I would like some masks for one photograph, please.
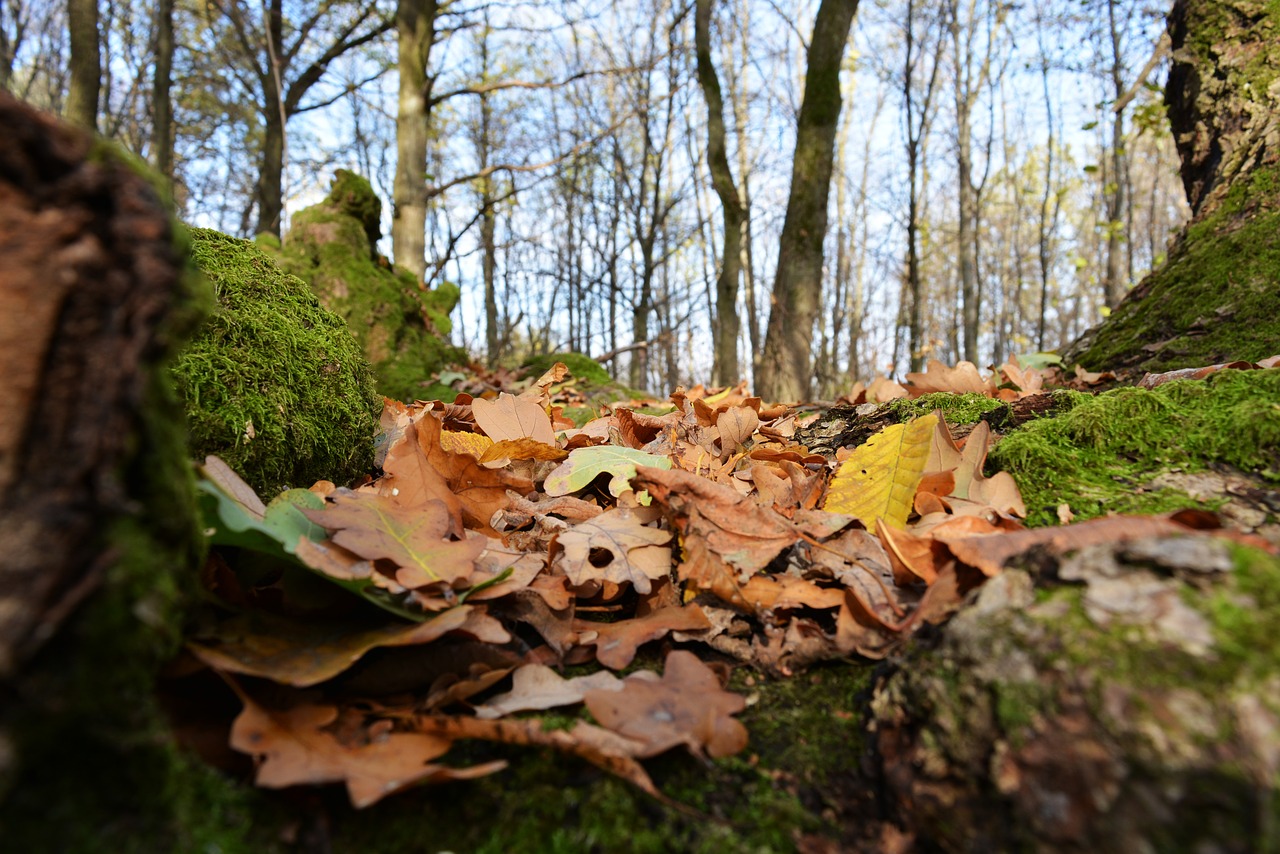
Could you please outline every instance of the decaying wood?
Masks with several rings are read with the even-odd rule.
[[[154,188],[116,155],[105,157],[90,134],[59,123],[0,92],[0,242],[0,520],[0,677],[10,675],[92,587],[108,561],[107,545],[98,538],[101,520],[127,510],[128,483],[122,482],[122,463],[135,449],[146,373],[137,370],[165,345],[159,331],[176,298],[181,261],[174,248],[171,221]]]

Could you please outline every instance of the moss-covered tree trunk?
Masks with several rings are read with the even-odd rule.
[[[1176,0],[1168,20],[1174,59],[1166,89],[1166,105],[1181,160],[1181,174],[1194,216],[1170,252],[1168,261],[1139,284],[1100,327],[1090,331],[1068,350],[1067,359],[1090,368],[1165,370],[1237,359],[1259,359],[1280,349],[1280,5],[1262,0]]]
[[[184,270],[183,251],[159,194],[131,159],[77,129],[62,125],[0,92],[0,300],[0,581],[0,839],[12,850],[121,850],[149,838],[161,850],[186,847],[168,831],[178,823],[166,804],[176,755],[166,746],[152,689],[157,667],[176,650],[185,595],[194,589],[201,540],[180,410],[168,385],[167,364],[202,312]]]

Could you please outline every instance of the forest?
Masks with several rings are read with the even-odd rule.
[[[0,85],[37,106],[78,119],[171,175],[182,219],[240,237],[288,234],[291,215],[322,198],[336,168],[367,177],[386,205],[380,251],[432,287],[448,281],[462,289],[453,340],[490,366],[517,366],[540,353],[574,351],[598,358],[631,387],[661,391],[706,380],[723,385],[745,378],[768,397],[833,400],[858,381],[920,369],[929,358],[985,364],[1059,348],[1098,322],[1145,273],[1164,260],[1168,242],[1189,214],[1161,98],[1169,60],[1163,4],[1140,0],[1011,4],[1002,0],[917,0],[844,3],[843,18],[815,31],[817,4],[627,2],[608,3],[309,2],[108,3],[7,0],[0,11]],[[806,82],[810,46],[852,22],[822,86],[831,86],[832,177],[810,185],[823,239],[819,265],[791,283],[779,258]],[[784,327],[813,343],[807,374],[775,386],[761,360],[780,349]],[[770,315],[794,304],[795,318]]]
[[[1044,0],[819,0],[790,6],[770,0],[456,2],[452,0],[0,0],[0,839],[16,850],[74,852],[845,852],[1280,851],[1280,183],[1280,4],[1275,0]]]

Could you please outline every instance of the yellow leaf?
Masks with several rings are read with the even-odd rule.
[[[568,453],[553,446],[527,437],[499,441],[492,444],[481,456],[479,460],[482,464],[505,458],[520,459],[561,461],[567,457]]]
[[[875,530],[876,521],[881,519],[888,524],[901,528],[905,525],[929,455],[933,433],[939,417],[932,413],[914,419],[906,424],[892,425],[873,436],[842,463],[832,480],[823,507],[827,511],[851,515],[860,520],[868,530]]]
[[[443,430],[440,436],[440,442],[443,449],[448,452],[458,454],[467,454],[479,459],[495,443],[490,437],[475,433]]]

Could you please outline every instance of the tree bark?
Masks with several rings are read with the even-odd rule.
[[[0,97],[0,268],[0,416],[0,602],[0,681],[9,676],[46,641],[77,605],[106,580],[106,568],[119,556],[104,536],[112,520],[136,513],[138,472],[127,472],[138,456],[155,451],[144,438],[148,416],[140,408],[154,396],[154,362],[175,347],[173,318],[182,298],[180,252],[174,245],[171,221],[150,185],[120,158],[91,156],[92,136],[41,115],[4,93]],[[168,485],[175,492],[187,485],[184,448],[170,449],[181,482]],[[166,510],[178,521],[186,509],[173,502]],[[168,413],[180,425],[179,413]]]
[[[158,0],[156,15],[156,55],[152,104],[153,115],[152,162],[158,172],[172,183],[173,177],[173,152],[174,146],[171,91],[172,83],[172,64],[174,51],[173,0]]]
[[[789,200],[780,241],[779,258],[758,384],[761,396],[774,400],[802,400],[811,395],[812,379],[810,346],[813,324],[821,304],[823,269],[823,245],[827,228],[827,210],[841,100],[839,73],[858,0],[822,0],[815,19],[814,30],[808,54],[804,94],[797,123],[796,144]]]
[[[438,0],[398,0],[396,19],[399,79],[396,142],[397,157],[393,189],[392,238],[395,264],[412,272],[421,281],[425,273],[425,231],[427,202],[426,167],[429,139],[430,103],[429,99],[432,80],[429,75],[430,55],[436,39],[435,23],[438,12]]]
[[[1125,255],[1128,251],[1128,188],[1129,180],[1126,148],[1123,109],[1114,111],[1112,118],[1109,180],[1105,189],[1107,224],[1107,261],[1105,285],[1105,302],[1108,307],[1114,308],[1124,296],[1129,284]],[[1108,32],[1112,53],[1110,73],[1115,98],[1118,102],[1125,92],[1121,48],[1121,37],[1116,15],[1117,0],[1108,0],[1107,5],[1109,27]]]
[[[697,0],[695,14],[695,43],[698,81],[708,107],[708,133],[707,158],[713,186],[722,206],[724,229],[722,258],[716,285],[716,316],[713,331],[713,345],[714,353],[712,383],[720,385],[731,385],[737,382],[740,373],[737,349],[740,327],[737,306],[741,260],[742,227],[745,219],[738,188],[735,184],[727,156],[723,101],[719,81],[712,61],[710,37],[712,0]]]
[[[98,29],[99,18],[97,0],[67,0],[67,13],[70,42],[70,55],[69,84],[65,112],[67,120],[86,129],[96,130],[101,77],[101,62]]]

